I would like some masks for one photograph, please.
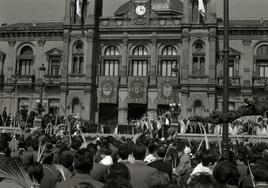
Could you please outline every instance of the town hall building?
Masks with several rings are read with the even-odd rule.
[[[151,118],[155,118],[168,110],[172,111],[173,121],[193,115],[205,116],[215,110],[221,110],[223,99],[223,20],[216,15],[216,0],[203,0],[206,12],[204,18],[198,11],[198,0],[130,0],[118,7],[113,16],[107,17],[102,16],[103,0],[88,0],[82,7],[82,18],[77,15],[77,0],[65,0],[65,14],[63,22],[35,22],[8,24],[2,25],[0,31],[0,106],[12,114],[23,107],[30,111],[36,109],[36,101],[41,99],[46,113],[62,115],[69,113],[77,114],[92,123],[103,124],[115,124],[126,125],[132,120],[142,118],[146,113]],[[267,95],[268,87],[268,21],[261,19],[230,20],[230,27],[229,94],[229,108],[234,109],[242,105],[245,98]]]

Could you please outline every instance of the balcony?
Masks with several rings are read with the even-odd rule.
[[[53,85],[59,85],[61,80],[61,76],[59,75],[51,75],[48,74],[44,75],[44,81],[46,84]]]
[[[241,83],[240,82],[240,77],[238,76],[234,77],[229,77],[229,83],[228,83],[230,87],[240,87]],[[223,87],[223,77],[218,77],[218,86]]]
[[[253,77],[253,86],[260,87],[266,87],[268,84],[268,77]]]
[[[35,75],[12,75],[14,82],[19,85],[27,85],[35,83]]]

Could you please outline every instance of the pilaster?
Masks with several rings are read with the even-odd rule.
[[[156,85],[156,78],[157,74],[156,70],[157,64],[157,40],[156,33],[153,33],[153,37],[151,39],[152,44],[150,45],[152,45],[151,50],[151,59],[150,76],[150,85]]]
[[[121,75],[120,73],[121,79],[121,84],[123,84],[123,85],[127,83],[127,66],[128,58],[127,60],[128,54],[128,38],[127,33],[125,33],[123,34],[122,45],[123,45],[122,48],[122,55],[121,70]]]

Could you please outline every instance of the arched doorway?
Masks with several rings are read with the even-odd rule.
[[[72,101],[72,113],[75,115],[80,114],[81,116],[80,112],[81,114],[81,107],[80,100],[78,98],[74,98]]]
[[[201,100],[195,100],[193,106],[193,111],[194,109],[193,114],[198,116],[202,116],[204,112],[204,108]]]

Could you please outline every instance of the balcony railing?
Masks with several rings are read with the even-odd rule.
[[[240,77],[229,77],[229,85],[232,86],[240,86]],[[219,86],[223,86],[223,77],[218,77],[218,84]]]
[[[45,76],[44,74],[44,82],[47,84],[53,84],[57,85],[61,83],[60,82],[61,76],[59,75],[50,75],[46,74]]]
[[[33,84],[35,81],[35,75],[13,75],[11,76],[15,79],[15,83],[18,84],[24,85],[25,84]]]
[[[265,87],[268,83],[268,77],[253,77],[253,84],[254,86]]]

